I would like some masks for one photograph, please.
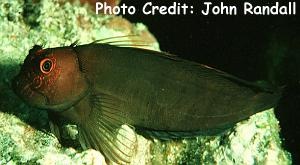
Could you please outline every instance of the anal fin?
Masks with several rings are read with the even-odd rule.
[[[205,130],[187,131],[169,131],[157,130],[153,130],[145,128],[136,128],[136,132],[148,138],[155,138],[161,140],[169,140],[187,138],[192,138],[198,136],[209,136],[220,135],[227,132],[230,128],[233,128],[233,125],[229,125],[222,127],[218,128],[214,128]]]

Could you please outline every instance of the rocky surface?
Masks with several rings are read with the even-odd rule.
[[[16,75],[28,52],[36,43],[46,47],[52,47],[68,45],[78,40],[80,44],[88,43],[95,40],[115,36],[122,36],[130,34],[138,35],[154,49],[159,50],[158,44],[142,23],[132,24],[121,17],[115,16],[96,15],[93,11],[82,6],[79,2],[72,4],[58,0],[46,1],[15,0],[17,1],[3,0],[0,4],[0,116],[0,164],[105,164],[104,158],[100,152],[93,150],[82,151],[76,142],[76,133],[66,133],[66,138],[75,139],[69,143],[61,144],[49,131],[47,112],[29,107],[22,102],[13,92],[10,87],[10,80]],[[239,123],[225,134],[219,136],[201,137],[171,141],[159,141],[155,139],[150,140],[138,135],[138,151],[131,164],[256,164],[291,164],[290,154],[282,148],[279,134],[280,128],[272,109],[263,112],[256,114],[248,120]],[[75,128],[67,125],[65,130],[71,130],[67,127]]]

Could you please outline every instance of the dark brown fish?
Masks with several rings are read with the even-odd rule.
[[[40,46],[34,46],[29,52],[19,74],[13,79],[13,89],[25,102],[37,108],[46,109],[53,114],[62,116],[77,124],[79,129],[79,139],[84,148],[92,148],[102,151],[108,160],[119,163],[128,163],[136,148],[136,137],[122,125],[126,124],[145,136],[154,137],[161,139],[168,139],[189,137],[199,135],[212,135],[220,133],[252,115],[259,112],[275,106],[281,94],[278,90],[274,90],[249,82],[245,81],[223,72],[197,63],[181,59],[175,56],[165,53],[142,49],[126,47],[119,47],[106,44],[93,43],[85,45],[61,47],[44,49]],[[53,129],[56,124],[51,124]]]

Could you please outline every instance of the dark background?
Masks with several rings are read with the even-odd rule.
[[[300,162],[300,143],[296,140],[300,140],[300,84],[300,29],[299,16],[243,16],[245,15],[233,16],[204,16],[200,15],[170,16],[164,15],[146,16],[141,13],[142,6],[148,1],[142,0],[135,1],[129,0],[121,0],[127,5],[133,5],[141,11],[134,15],[125,15],[123,16],[133,22],[140,22],[144,23],[159,41],[161,50],[177,55],[183,58],[199,62],[214,67],[250,81],[265,80],[278,86],[287,85],[284,95],[275,111],[276,115],[280,122],[281,134],[283,141],[283,147],[287,150],[292,153],[293,163],[296,164]],[[151,1],[158,5],[170,5],[173,1],[158,1]],[[181,1],[193,6],[201,5],[200,2]],[[242,1],[230,4],[236,5],[242,10]],[[300,11],[298,2],[297,11],[299,15]],[[253,4],[259,4],[258,2],[252,1]]]

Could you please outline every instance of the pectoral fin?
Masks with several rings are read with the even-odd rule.
[[[81,144],[83,148],[93,148],[102,152],[109,161],[115,162],[119,164],[123,164],[130,163],[131,158],[135,153],[136,149],[137,141],[136,135],[133,129],[132,129],[123,121],[122,116],[119,105],[122,105],[121,101],[109,95],[107,95],[100,93],[90,95],[90,99],[91,111],[87,119],[79,125],[79,139]]]

